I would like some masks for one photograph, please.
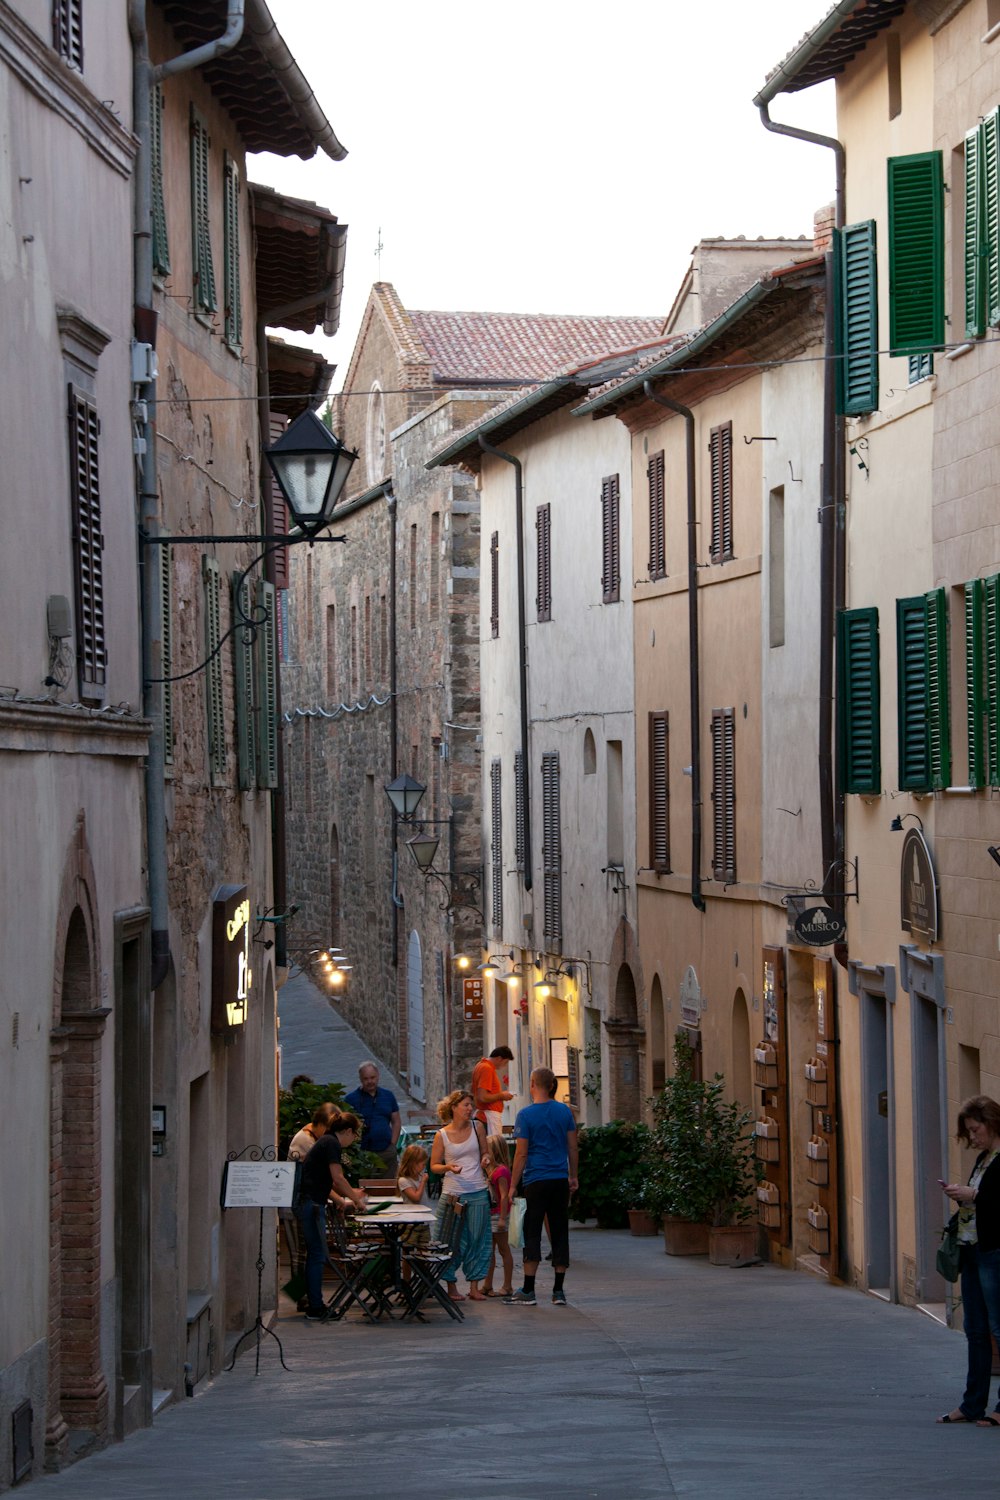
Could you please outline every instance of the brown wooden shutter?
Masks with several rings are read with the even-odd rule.
[[[544,937],[548,951],[560,951],[562,940],[561,885],[561,847],[559,757],[558,752],[545,752],[542,757],[542,818],[543,908]]]
[[[83,63],[82,10],[82,0],[53,0],[52,11],[52,24],[53,48],[71,68],[82,73]]]
[[[551,521],[550,504],[546,503],[537,508],[536,517],[537,545],[537,618],[540,623],[551,620]]]
[[[273,536],[288,535],[288,515],[285,503],[269,465],[265,463],[264,488],[265,533]],[[283,589],[289,587],[289,572],[288,551],[287,547],[279,547],[273,552],[274,582],[276,588]],[[273,445],[282,434],[287,426],[287,418],[276,412],[269,412],[269,445]]]
[[[655,872],[664,873],[670,871],[669,830],[668,729],[669,714],[665,711],[649,713],[649,799],[650,821],[650,865]]]
[[[517,869],[523,872],[526,866],[525,836],[526,832],[526,801],[525,762],[523,752],[516,751],[514,763],[515,791],[515,864]]]
[[[491,610],[490,621],[492,638],[497,638],[499,634],[499,533],[495,531],[491,534],[490,549],[490,592]]]
[[[711,560],[717,564],[733,557],[732,447],[732,423],[728,422],[712,429],[710,436],[712,518],[711,529]]]
[[[665,545],[665,464],[664,453],[662,450],[650,456],[647,471],[649,494],[649,539],[650,543],[649,570],[650,579],[660,579],[666,576]]]
[[[607,603],[618,602],[620,598],[620,487],[619,474],[602,478],[602,602]]]
[[[69,399],[72,535],[75,578],[76,642],[80,697],[86,700],[103,699],[107,675],[107,656],[104,613],[103,548],[98,453],[100,426],[96,406],[81,390],[70,384]]]
[[[735,803],[735,711],[731,708],[712,710],[713,772],[712,788],[714,844],[713,855],[713,877],[724,884],[733,884],[736,880]]]
[[[501,761],[497,757],[491,761],[490,773],[491,793],[491,921],[499,936],[503,921],[503,867],[502,844],[502,774]]]

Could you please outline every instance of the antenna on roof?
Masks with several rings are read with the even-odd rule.
[[[381,255],[384,247],[381,232],[381,226],[379,226],[377,232],[377,244],[374,253],[377,259],[377,280],[381,282]]]

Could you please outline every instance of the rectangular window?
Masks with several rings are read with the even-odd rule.
[[[276,590],[272,583],[260,580],[257,584],[257,618],[262,621],[257,630],[256,661],[257,680],[255,697],[259,715],[257,737],[258,771],[258,786],[271,790],[277,787],[278,731],[277,713],[278,689],[275,616]]]
[[[502,794],[501,763],[499,759],[493,758],[490,769],[491,801],[491,921],[499,937],[503,921],[503,868],[502,845]]]
[[[190,145],[193,303],[196,313],[204,317],[217,311],[217,302],[210,230],[209,163],[210,142],[206,122],[192,105],[190,117]]]
[[[241,790],[251,789],[257,785],[257,746],[256,741],[258,718],[256,698],[255,645],[252,631],[238,623],[241,615],[246,619],[254,619],[252,584],[238,572],[232,575],[233,620],[236,627],[233,634],[238,766],[238,783]]]
[[[336,629],[336,605],[328,605],[326,611],[326,694],[331,705],[336,701],[337,693],[337,652]]]
[[[549,951],[560,951],[562,940],[561,879],[561,846],[559,756],[557,752],[545,752],[542,757],[542,824],[543,906],[544,940]]]
[[[651,455],[647,467],[649,510],[649,576],[651,580],[663,579],[666,575],[665,540],[665,456],[662,450]]]
[[[491,534],[490,547],[490,602],[491,612],[490,617],[491,637],[495,639],[499,634],[499,569],[498,564],[499,542],[499,533],[495,531]]]
[[[53,0],[52,9],[52,25],[53,47],[60,57],[73,69],[82,72],[83,66],[82,9],[83,0]]]
[[[537,590],[536,604],[538,622],[546,622],[551,620],[551,519],[550,504],[546,503],[537,507],[536,518],[537,542],[536,546]]]
[[[364,654],[365,686],[370,691],[373,680],[372,661],[372,622],[371,597],[366,595],[364,603]]]
[[[164,103],[162,86],[158,84],[151,90],[150,107],[150,135],[152,206],[152,248],[154,273],[165,277],[170,271],[168,235],[165,208],[163,156],[163,131],[162,126]]]
[[[205,671],[209,774],[211,786],[225,783],[226,765],[224,682],[221,649],[221,578],[219,564],[215,559],[203,555],[203,600],[205,621],[204,640],[207,665]]]
[[[359,691],[359,665],[358,632],[357,610],[356,606],[351,606],[350,666],[350,690],[353,697],[357,698]]]
[[[885,35],[886,73],[888,92],[888,118],[892,120],[898,117],[902,110],[901,63],[900,37],[898,31],[890,31]]]
[[[526,866],[526,804],[525,761],[521,751],[516,751],[514,762],[515,792],[515,866],[522,873]]]
[[[942,152],[933,151],[888,159],[889,294],[890,350],[893,355],[923,354],[944,341],[944,190]]]
[[[771,489],[769,499],[768,556],[768,588],[769,644],[772,649],[785,645],[785,506],[784,487]]]
[[[837,647],[840,786],[844,792],[874,795],[881,793],[879,638],[877,608],[870,607],[839,612],[837,623]]]
[[[440,551],[441,547],[440,524],[440,513],[435,511],[430,516],[430,558],[429,581],[429,619],[438,618],[440,607]]]
[[[156,550],[159,555],[160,611],[160,676],[167,679],[173,674],[172,609],[173,561],[172,547],[162,544]],[[162,707],[164,763],[169,766],[173,764],[175,733],[173,683],[165,680],[162,684]]]
[[[930,784],[928,729],[926,706],[927,666],[926,614],[924,596],[896,600],[897,714],[898,748],[898,784],[900,789],[926,791]]]
[[[619,475],[615,474],[602,478],[601,505],[602,509],[602,603],[620,602],[620,488]]]
[[[649,713],[649,812],[650,864],[655,873],[665,873],[670,871],[668,749],[669,741],[669,717],[667,711]]]
[[[96,405],[81,389],[71,384],[68,391],[69,410],[73,562],[75,578],[75,618],[79,692],[82,701],[102,701],[105,695],[108,655],[106,645],[103,570],[104,538],[102,524],[99,460],[100,425]]]
[[[724,884],[736,883],[735,798],[735,712],[733,708],[712,710],[713,778],[712,790],[713,812],[713,877]]]
[[[226,344],[236,352],[242,346],[242,316],[240,262],[240,180],[238,163],[226,152],[224,162],[224,335]]]
[[[731,559],[733,555],[732,441],[732,423],[728,422],[711,429],[710,438],[711,497],[711,562],[720,563]]]
[[[876,408],[878,396],[878,331],[875,221],[871,220],[844,227],[835,236],[837,287],[837,316],[839,347],[839,411],[846,415],[868,414]]]
[[[965,138],[965,205],[964,224],[965,320],[967,337],[983,337],[986,327],[1000,323],[1000,110],[993,110]]]
[[[410,528],[409,571],[409,628],[414,631],[416,625],[417,571],[417,524],[412,524]]]
[[[388,615],[387,596],[382,594],[380,600],[379,623],[379,677],[380,683],[384,684],[387,679],[388,651]]]
[[[608,740],[606,746],[606,861],[608,866],[624,868],[624,767],[622,741]]]

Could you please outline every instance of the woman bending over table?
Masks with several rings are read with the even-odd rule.
[[[987,1096],[975,1096],[961,1106],[958,1118],[957,1139],[978,1152],[967,1184],[941,1184],[946,1195],[958,1205],[961,1291],[964,1325],[968,1348],[968,1368],[965,1392],[959,1406],[937,1420],[946,1423],[974,1423],[981,1427],[1000,1427],[1000,1399],[994,1412],[988,1412],[992,1363],[991,1334],[1000,1341],[1000,1103]]]
[[[473,1119],[474,1103],[472,1093],[456,1090],[438,1103],[437,1113],[443,1124],[434,1139],[431,1156],[431,1172],[443,1178],[435,1228],[435,1237],[441,1237],[444,1216],[449,1204],[462,1209],[462,1230],[458,1250],[442,1276],[453,1300],[464,1300],[457,1290],[456,1273],[460,1264],[469,1282],[469,1299],[485,1300],[478,1284],[488,1271],[492,1248],[489,1189],[484,1171],[486,1135]]]

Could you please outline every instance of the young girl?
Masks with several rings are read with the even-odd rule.
[[[427,1169],[428,1153],[418,1145],[411,1145],[405,1149],[399,1163],[397,1174],[397,1185],[400,1195],[406,1203],[422,1206],[429,1206],[427,1191],[428,1174]],[[429,1225],[415,1224],[407,1226],[401,1236],[401,1242],[411,1246],[418,1246],[428,1243],[430,1236]],[[409,1280],[409,1266],[404,1266],[404,1279]]]
[[[503,1136],[491,1134],[488,1138],[486,1148],[490,1164],[486,1170],[490,1186],[491,1206],[492,1254],[483,1290],[486,1297],[512,1295],[513,1258],[508,1241],[508,1229],[511,1175],[507,1144]],[[494,1291],[492,1284],[498,1250],[503,1266],[503,1284],[498,1293]]]

